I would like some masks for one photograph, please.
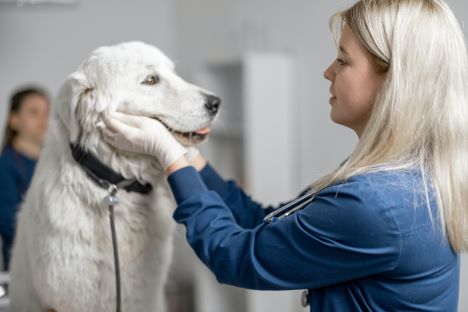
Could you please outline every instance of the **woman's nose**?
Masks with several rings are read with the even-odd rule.
[[[324,78],[330,81],[333,81],[334,77],[333,71],[332,70],[332,66],[330,65],[324,72],[323,74]]]

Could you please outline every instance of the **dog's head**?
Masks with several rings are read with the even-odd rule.
[[[195,144],[205,140],[209,132],[211,124],[218,113],[220,99],[211,93],[185,81],[175,73],[173,62],[157,48],[140,42],[129,42],[112,46],[99,48],[93,52],[89,58],[82,63],[76,72],[69,76],[60,90],[57,103],[58,115],[69,132],[71,142],[75,142],[97,132],[101,114],[110,114],[114,111],[118,111],[155,118],[162,122],[182,144],[187,145]]]

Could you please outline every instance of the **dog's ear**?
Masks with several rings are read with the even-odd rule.
[[[65,126],[69,131],[69,138],[70,142],[76,142],[80,135],[82,126],[81,124],[83,109],[87,109],[79,106],[87,106],[88,103],[83,102],[92,95],[90,94],[94,89],[83,72],[75,72],[69,76],[59,90],[57,98],[57,107],[59,116]]]

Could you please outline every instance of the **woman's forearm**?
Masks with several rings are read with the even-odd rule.
[[[166,171],[165,172],[166,176],[168,176],[172,174],[174,172],[185,167],[190,166],[190,164],[186,158],[185,156],[182,156],[173,163],[167,167]]]
[[[207,162],[205,158],[200,154],[198,154],[189,162],[185,156],[182,157],[177,160],[166,169],[166,175],[168,176],[172,173],[180,169],[191,165],[192,166],[198,171],[200,171],[206,166]]]
[[[207,161],[201,154],[197,154],[191,161],[190,159],[190,164],[198,171],[200,171],[207,165]]]

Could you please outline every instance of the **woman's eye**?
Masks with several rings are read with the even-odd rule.
[[[336,59],[337,63],[339,63],[341,65],[345,65],[346,63],[343,59],[339,58]]]
[[[149,85],[154,85],[160,82],[160,80],[159,76],[155,75],[150,75],[152,76],[148,76],[142,83],[142,84]]]

